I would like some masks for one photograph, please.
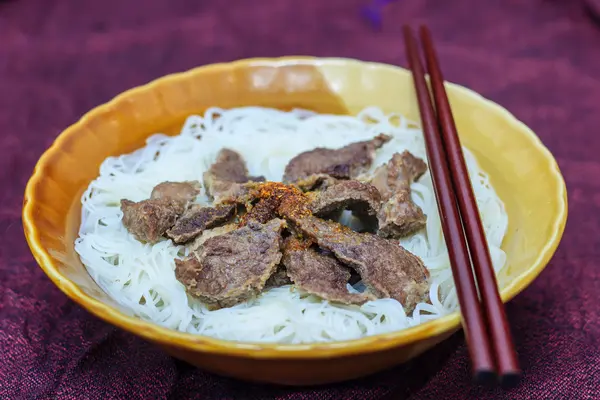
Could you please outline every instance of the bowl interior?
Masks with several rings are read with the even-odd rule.
[[[409,72],[397,67],[338,59],[286,58],[273,60],[252,60],[202,67],[185,73],[168,76],[145,86],[128,91],[106,104],[93,110],[64,132],[39,162],[26,190],[24,213],[25,232],[36,260],[62,290],[93,313],[115,324],[159,341],[186,346],[202,346],[209,351],[218,347],[257,348],[285,351],[294,346],[236,344],[174,332],[128,317],[130,313],[105,294],[91,278],[75,253],[73,244],[80,224],[80,197],[90,181],[97,177],[99,165],[106,157],[126,153],[144,145],[145,138],[154,133],[177,134],[187,115],[202,113],[207,107],[216,106],[225,108],[248,105],[256,105],[289,109],[296,107],[337,114],[354,114],[366,106],[375,105],[387,112],[399,112],[416,121],[420,118]],[[462,142],[474,153],[483,169],[489,173],[492,185],[505,203],[509,218],[508,232],[503,244],[508,256],[507,266],[499,277],[503,300],[507,301],[528,285],[543,268],[555,250],[563,230],[566,217],[566,193],[563,180],[553,158],[530,130],[502,108],[459,86],[448,84],[449,97]],[[425,336],[455,328],[459,322],[456,314],[409,330],[344,343],[315,345],[323,355],[349,350],[356,351],[367,342],[376,342],[385,347],[409,342]],[[295,346],[306,349],[312,346]]]

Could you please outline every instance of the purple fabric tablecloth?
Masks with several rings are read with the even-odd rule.
[[[222,0],[152,1],[12,0],[0,4],[0,216],[0,399],[275,399],[376,399],[386,397],[416,399],[589,399],[600,398],[600,269],[598,265],[600,226],[600,27],[591,22],[579,0],[457,0],[453,1],[397,0],[386,7],[383,25],[378,32],[359,17],[364,0]],[[448,80],[468,86],[503,105],[534,129],[555,155],[566,178],[570,197],[570,217],[562,244],[546,271],[507,307],[524,373],[522,385],[509,393],[475,387],[470,383],[468,355],[460,333],[412,363],[364,379],[320,388],[278,388],[249,384],[212,375],[166,356],[154,346],[94,318],[62,294],[38,268],[23,237],[20,215],[24,186],[37,159],[59,132],[88,110],[127,89],[160,76],[204,64],[248,57],[298,54],[351,57],[405,65],[401,32],[401,22],[428,23],[433,31]]]

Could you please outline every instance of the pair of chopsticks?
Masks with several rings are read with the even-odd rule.
[[[429,166],[442,223],[443,233],[448,250],[475,379],[480,383],[492,384],[499,381],[505,387],[515,386],[519,381],[520,371],[503,304],[500,297],[486,239],[448,99],[444,86],[444,81],[429,30],[421,26],[420,33],[430,79],[435,108],[432,104],[415,38],[410,27],[404,26],[405,46],[417,96],[429,162]]]

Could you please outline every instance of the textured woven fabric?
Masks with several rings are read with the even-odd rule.
[[[280,399],[372,399],[385,398],[430,399],[600,399],[600,278],[598,238],[600,234],[600,134],[600,29],[584,10],[582,0],[456,0],[452,1],[396,0],[385,6],[382,26],[378,31],[363,18],[360,9],[370,0],[218,0],[140,1],[14,0],[0,2],[0,199],[0,361],[0,399]],[[169,357],[150,344],[94,318],[63,295],[38,268],[23,238],[20,217],[23,189],[35,163],[57,134],[88,110],[125,90],[163,75],[204,64],[247,57],[298,54],[351,57],[405,65],[400,23],[428,23],[434,33],[447,78],[477,91],[503,105],[534,129],[556,156],[569,185],[570,215],[563,242],[546,271],[507,307],[524,372],[522,385],[509,393],[475,387],[470,383],[467,353],[460,333],[413,362],[368,378],[328,387],[291,389],[247,384],[206,373]]]

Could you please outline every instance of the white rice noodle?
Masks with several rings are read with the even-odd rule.
[[[333,304],[288,286],[268,290],[256,299],[230,308],[210,311],[199,301],[188,296],[174,274],[174,258],[184,256],[186,250],[167,239],[153,245],[140,243],[131,236],[121,223],[120,198],[138,201],[147,198],[155,185],[164,181],[202,180],[202,173],[213,163],[218,152],[225,147],[238,151],[246,159],[250,173],[275,181],[281,180],[285,166],[294,155],[317,147],[338,148],[353,142],[370,139],[380,133],[392,134],[393,140],[378,151],[373,168],[388,161],[394,153],[405,149],[426,160],[423,136],[418,126],[398,114],[385,115],[379,108],[369,107],[356,116],[315,115],[302,110],[288,112],[256,107],[228,109],[209,108],[203,116],[189,116],[179,136],[171,137],[159,134],[149,138],[145,147],[130,154],[106,159],[101,166],[99,177],[91,183],[82,198],[82,222],[75,248],[92,277],[111,296],[141,318],[172,329],[229,340],[252,342],[304,343],[353,339],[403,329],[440,317],[458,309],[457,299],[430,177],[428,173],[412,186],[414,200],[428,216],[426,229],[411,237],[401,240],[400,244],[423,259],[431,274],[430,304],[420,303],[411,315],[406,315],[400,303],[392,299],[381,299],[358,306]],[[465,155],[496,271],[504,267],[506,257],[501,247],[508,221],[504,206],[470,152],[465,149]],[[203,192],[198,202],[208,201]]]

